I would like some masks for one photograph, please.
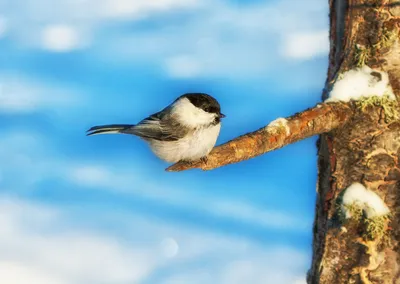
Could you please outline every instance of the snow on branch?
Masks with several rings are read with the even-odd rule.
[[[205,170],[211,170],[226,165],[249,159],[298,141],[319,134],[328,132],[344,124],[352,115],[352,110],[349,104],[341,102],[328,103],[330,104],[323,103],[287,118],[280,118],[272,122],[268,125],[256,131],[241,136],[219,146],[215,147],[207,157],[207,159],[193,162],[179,162],[166,169],[168,171],[181,171],[189,169],[198,168]]]

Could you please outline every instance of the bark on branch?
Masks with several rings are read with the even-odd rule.
[[[279,119],[256,131],[241,136],[214,148],[208,156],[206,161],[198,161],[190,163],[186,162],[179,162],[166,169],[168,171],[181,171],[189,169],[198,168],[205,170],[211,170],[226,165],[249,159],[298,141],[319,134],[328,132],[344,124],[351,117],[353,110],[349,104],[341,103],[331,103],[327,104],[323,103],[316,106],[296,114],[285,119]]]

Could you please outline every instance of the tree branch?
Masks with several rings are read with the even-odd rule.
[[[248,133],[214,148],[207,157],[207,161],[183,162],[179,162],[166,169],[168,171],[181,171],[189,169],[198,168],[205,170],[211,170],[226,165],[249,159],[309,137],[330,131],[346,123],[353,113],[351,106],[345,103],[323,103],[316,106],[296,114],[285,119],[281,118],[274,121],[268,125],[254,132]]]

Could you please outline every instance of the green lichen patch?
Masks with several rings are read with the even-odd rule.
[[[362,239],[367,240],[384,240],[387,235],[388,229],[388,224],[390,221],[390,214],[384,215],[376,216],[368,218],[366,213],[361,205],[355,203],[343,205],[339,201],[336,205],[337,211],[337,215],[339,219],[340,223],[353,222],[354,225],[359,226],[362,232]]]
[[[371,240],[375,240],[377,239],[379,240],[383,238],[387,231],[387,225],[390,220],[390,216],[388,215],[384,215],[382,216],[377,216],[370,218],[366,218],[364,219],[365,229],[365,239]]]
[[[351,219],[358,222],[359,221],[362,219],[363,215],[363,208],[357,204],[353,203],[352,204],[344,205],[343,204],[339,214],[342,220],[347,219]]]
[[[342,223],[349,221],[356,222],[352,224],[359,224],[362,229],[362,238],[366,240],[383,240],[387,233],[387,226],[390,220],[390,215],[377,216],[370,218],[366,216],[361,207],[355,204],[351,205],[345,205],[338,211],[338,215],[341,222]]]
[[[378,51],[391,48],[396,41],[399,37],[399,30],[396,28],[389,29],[384,27],[377,43],[370,45],[365,46],[360,44],[355,45],[354,59],[356,67],[361,67],[367,64],[369,59],[370,59],[371,55]]]
[[[398,103],[396,100],[392,99],[388,92],[388,94],[387,95],[366,97],[360,99],[355,102],[357,108],[364,112],[370,107],[380,107],[383,109],[385,116],[385,121],[388,122],[399,119],[400,115],[399,117]]]
[[[390,48],[394,43],[398,37],[398,33],[397,29],[389,30],[385,28],[383,31],[379,41],[374,45],[373,44],[373,48],[378,49],[386,48]]]
[[[356,44],[355,47],[355,63],[357,67],[361,67],[367,64],[368,61],[370,56],[370,49],[362,45],[358,44]]]

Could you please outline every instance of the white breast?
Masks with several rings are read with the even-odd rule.
[[[186,137],[181,139],[177,141],[161,141],[155,140],[149,141],[150,146],[153,152],[161,159],[172,163],[177,162],[181,160],[190,161],[194,161],[206,156],[212,149],[216,143],[220,130],[221,124],[216,124],[218,125],[199,128],[191,134]]]

